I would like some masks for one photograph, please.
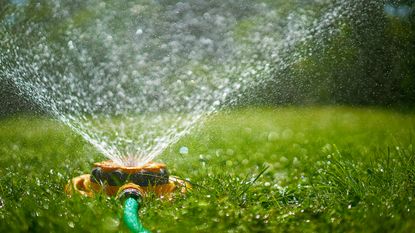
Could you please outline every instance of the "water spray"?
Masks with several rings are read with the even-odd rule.
[[[165,164],[153,162],[149,162],[141,166],[130,167],[119,165],[110,160],[95,163],[90,174],[86,174],[76,177],[69,181],[65,188],[65,192],[69,195],[77,193],[90,197],[92,197],[99,193],[102,193],[109,196],[114,196],[123,202],[124,211],[123,218],[124,222],[131,232],[138,233],[146,233],[150,231],[143,227],[139,218],[138,213],[139,208],[142,201],[146,196],[153,194],[161,198],[166,198],[171,200],[174,192],[185,193],[192,187],[188,182],[170,175]]]

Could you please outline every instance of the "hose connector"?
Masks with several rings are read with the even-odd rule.
[[[119,188],[119,190],[116,196],[118,200],[119,199],[124,200],[128,198],[140,199],[143,197],[144,193],[144,191],[140,186],[133,183],[127,183]]]

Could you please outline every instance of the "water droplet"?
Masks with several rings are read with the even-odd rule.
[[[293,166],[299,166],[300,164],[300,162],[297,157],[294,157],[293,162]]]
[[[179,153],[183,155],[185,155],[189,153],[189,151],[188,147],[183,146],[179,149]]]
[[[140,28],[138,29],[137,29],[135,33],[136,35],[140,35],[143,34],[143,30]]]
[[[75,226],[74,222],[70,221],[69,220],[68,225],[70,228],[74,228]]]
[[[68,43],[68,47],[71,51],[72,50],[75,48],[73,41],[69,41]]]

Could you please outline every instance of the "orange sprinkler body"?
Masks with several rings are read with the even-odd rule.
[[[94,164],[91,174],[86,174],[76,177],[69,181],[65,188],[65,192],[69,195],[76,193],[91,197],[98,193],[102,192],[109,196],[115,196],[124,191],[130,189],[135,189],[144,197],[152,193],[159,197],[164,197],[171,198],[172,192],[177,191],[184,194],[192,186],[187,182],[176,177],[169,176],[166,165],[161,163],[150,162],[142,166],[132,167],[121,166],[116,164],[110,160]]]

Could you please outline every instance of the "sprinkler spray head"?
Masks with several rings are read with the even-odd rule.
[[[166,165],[162,163],[150,162],[141,166],[131,167],[117,165],[112,160],[108,160],[99,163],[95,163],[93,168],[91,174],[87,174],[74,178],[66,185],[65,189],[66,193],[70,195],[75,192],[88,196],[94,196],[95,193],[103,192],[109,196],[115,196],[122,198],[127,196],[144,197],[150,193],[155,193],[158,197],[170,196],[175,190],[179,190],[181,193],[185,193],[191,186],[188,182],[169,175]]]
[[[119,186],[124,184],[130,182],[143,187],[150,186],[167,184],[169,181],[169,174],[167,170],[166,165],[161,163],[150,162],[142,166],[136,167],[131,167],[119,166],[115,164],[111,161],[103,161],[105,162],[95,163],[91,173],[91,182],[96,183],[102,184],[106,183],[112,186]]]

